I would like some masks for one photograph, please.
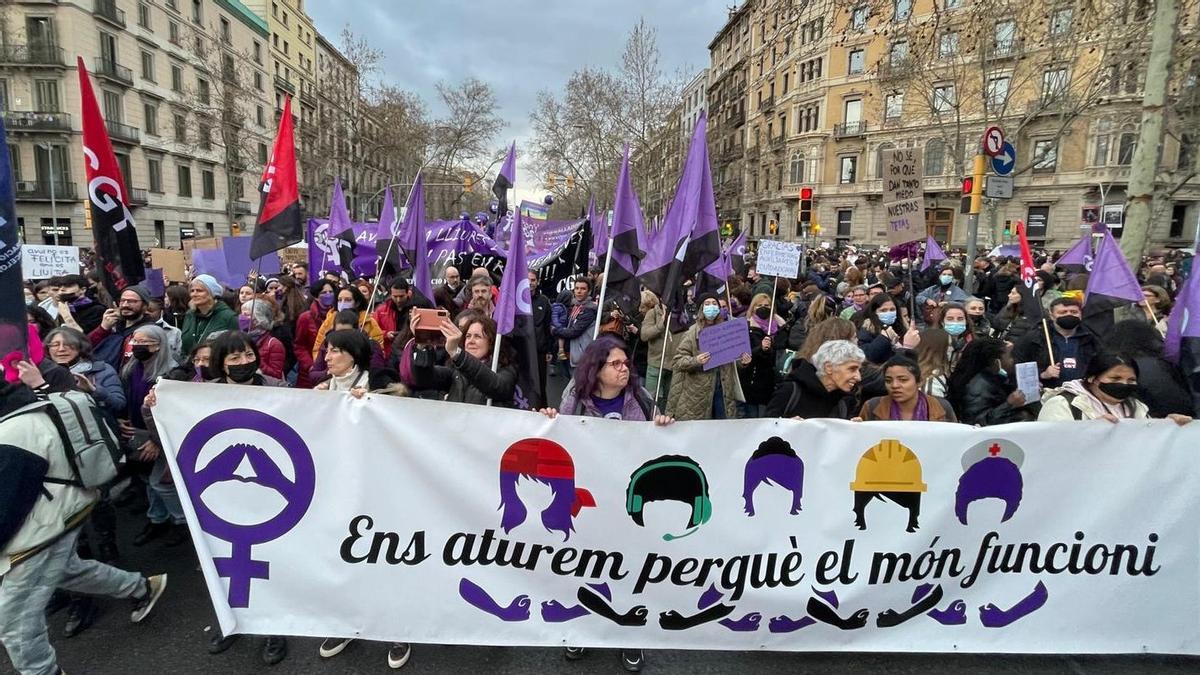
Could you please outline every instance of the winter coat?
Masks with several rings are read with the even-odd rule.
[[[672,362],[673,375],[667,405],[667,414],[678,420],[711,420],[717,378],[720,378],[724,405],[725,419],[735,419],[737,415],[737,402],[744,402],[735,364],[731,363],[706,371],[696,358],[700,353],[698,337],[701,330],[707,326],[705,322],[697,322],[680,337]]]
[[[366,333],[367,337],[382,347],[384,343],[384,335],[378,323],[363,310],[359,312],[358,320],[362,331]],[[326,334],[333,329],[333,324],[337,311],[332,309],[327,315],[317,331],[312,352],[314,359],[319,351],[320,346],[324,344]]]
[[[125,391],[118,373],[112,366],[104,362],[91,360],[81,362],[75,366],[72,372],[86,377],[94,388],[93,397],[99,405],[117,417],[124,411],[126,404]]]
[[[1036,322],[1029,319],[1022,315],[1020,304],[1014,305],[1009,304],[994,315],[992,322],[995,336],[1015,344],[1033,329],[1036,328]]]
[[[810,361],[798,358],[793,364],[792,371],[776,388],[767,406],[766,416],[787,418],[798,417],[806,419],[822,418],[849,419],[857,409],[855,395],[838,390],[829,391],[821,381],[814,367]]]
[[[1148,407],[1150,418],[1164,418],[1171,413],[1192,416],[1193,412],[1192,396],[1187,383],[1178,367],[1159,357],[1138,357],[1134,359],[1138,367],[1138,386],[1136,398]]]
[[[286,358],[285,349],[283,343],[268,332],[258,337],[257,346],[260,372],[268,376],[279,379],[284,377],[284,366]]]
[[[48,482],[42,484],[43,495],[37,498],[21,526],[0,551],[0,575],[5,574],[12,566],[33,555],[63,534],[85,522],[99,496],[98,490]],[[29,412],[0,423],[0,448],[5,445],[12,446],[18,450],[0,450],[0,483],[11,480],[18,480],[27,473],[21,469],[47,463],[43,474],[49,478],[72,479],[74,475],[69,463],[64,445],[54,423],[46,413]],[[12,486],[2,486],[0,493],[9,493]]]
[[[1012,355],[1015,363],[1036,361],[1039,374],[1051,364],[1046,345],[1046,337],[1047,331],[1035,323],[1027,333],[1013,346]],[[1080,326],[1071,339],[1076,343],[1076,372],[1082,375],[1091,359],[1098,352],[1094,336],[1086,327]],[[1052,380],[1042,379],[1042,384],[1048,388],[1060,387],[1064,382],[1058,378]],[[1054,348],[1055,361],[1061,363],[1063,357],[1057,342]],[[1048,324],[1046,328],[1052,336],[1058,335],[1054,326]]]
[[[398,332],[407,325],[412,305],[406,302],[404,306],[398,310],[392,301],[389,299],[379,304],[372,316],[384,336],[382,346],[385,353],[391,353],[393,339],[388,338],[388,333]]]
[[[295,336],[293,343],[293,354],[298,364],[297,388],[312,388],[316,382],[310,377],[310,371],[314,363],[314,353],[317,331],[324,319],[319,303],[314,301],[309,310],[300,315],[297,320]]]
[[[754,405],[766,405],[770,400],[774,392],[776,380],[775,357],[774,347],[769,350],[762,350],[762,340],[766,337],[766,333],[759,327],[751,325],[749,332],[751,348],[751,364],[745,365],[737,364],[739,378],[746,403]]]
[[[881,365],[893,356],[894,352],[893,342],[881,333],[875,333],[865,328],[858,328],[857,337],[858,345],[865,353],[867,361]]]
[[[531,299],[531,303],[533,330],[537,352],[541,354],[557,354],[555,341],[550,332],[552,315],[552,308],[549,299],[539,293],[535,293]]]
[[[863,421],[885,421],[890,419],[891,409],[891,398],[886,396],[873,398],[864,403],[858,415]],[[935,422],[959,422],[951,405],[946,399],[927,395],[926,399],[928,403],[928,421]]]
[[[489,397],[498,407],[513,407],[517,376],[516,368],[512,365],[501,366],[498,372],[492,372],[487,365],[460,349],[457,355],[448,360],[448,366],[437,366],[421,367],[413,362],[412,371],[417,389],[431,389],[446,392],[445,400],[452,402],[485,405]]]
[[[659,367],[662,363],[662,371],[671,372],[674,354],[679,338],[673,331],[669,335],[666,329],[665,307],[660,304],[646,312],[640,327],[640,340],[647,344],[647,366]],[[665,359],[663,354],[664,348],[666,350]]]
[[[1092,420],[1101,418],[1106,411],[1096,409],[1090,399],[1085,396],[1076,395],[1059,389],[1044,392],[1040,414],[1036,421],[1063,421]],[[1130,419],[1144,419],[1150,417],[1146,404],[1134,398],[1130,398],[1125,402],[1131,406]]]
[[[928,287],[919,293],[916,299],[918,310],[925,305],[926,301],[931,300],[936,303],[949,302],[961,303],[966,301],[968,297],[967,293],[955,283],[949,286],[944,288],[938,283]]]
[[[237,318],[237,313],[222,301],[217,300],[208,314],[202,315],[194,308],[187,312],[181,331],[183,335],[182,346],[182,354],[189,354],[196,345],[201,344],[208,335],[220,331],[235,331],[239,329]]]
[[[1013,389],[1005,379],[990,371],[983,371],[973,377],[959,397],[957,408],[960,422],[982,426],[990,426],[1014,422],[1034,420],[1037,410],[1029,404],[1016,409],[1006,399]]]
[[[125,326],[123,320],[110,330],[100,326],[96,328],[88,334],[88,338],[93,347],[92,356],[93,360],[105,362],[119,371],[131,354],[130,341],[134,332],[140,327],[151,323],[148,318],[144,317],[130,326]]]
[[[654,409],[653,396],[646,390],[640,386],[635,389],[630,387],[625,390],[621,419],[625,421],[650,421]],[[559,409],[560,414],[578,415],[598,418],[603,416],[596,407],[590,395],[581,400],[576,397],[573,378],[565,387]]]
[[[569,340],[570,344],[569,350],[570,364],[575,367],[586,348],[593,340],[594,323],[597,319],[597,306],[592,300],[588,299],[580,303],[575,303],[569,308],[565,327],[552,327],[551,332],[554,337]]]

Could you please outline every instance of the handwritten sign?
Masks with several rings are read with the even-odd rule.
[[[22,275],[25,280],[42,279],[69,274],[80,274],[79,247],[71,246],[37,245],[23,245],[22,249]]]
[[[308,260],[308,252],[307,247],[288,247],[277,251],[281,265],[307,264]]]
[[[710,353],[712,358],[702,367],[706,371],[739,360],[742,354],[750,353],[751,349],[750,345],[747,319],[738,318],[707,327],[700,331],[698,338],[700,351]]]
[[[185,270],[185,256],[183,250],[156,248],[150,249],[152,268],[161,269],[166,282],[184,282],[188,281]]]
[[[759,275],[781,277],[791,279],[796,277],[798,273],[802,251],[801,244],[771,240],[761,240],[758,247],[756,268]]]
[[[883,203],[887,223],[886,234],[889,247],[924,239],[926,234],[923,198],[921,154],[917,149],[888,149],[881,154],[882,165]]]

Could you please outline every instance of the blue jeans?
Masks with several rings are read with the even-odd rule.
[[[0,588],[0,638],[17,672],[23,675],[51,675],[58,672],[56,654],[49,641],[45,610],[52,593],[58,588],[75,593],[122,598],[139,597],[144,589],[143,577],[139,574],[123,570],[91,560],[83,560],[76,555],[75,546],[80,530],[76,529],[62,535],[44,550],[17,565],[4,576]]]
[[[168,466],[164,456],[160,453],[159,457],[155,461],[148,482],[147,493],[149,505],[147,512],[147,516],[150,522],[158,524],[170,521],[174,524],[183,524],[187,521],[174,483],[164,483],[163,480],[168,470]]]

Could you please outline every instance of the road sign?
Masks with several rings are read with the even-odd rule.
[[[1001,152],[991,158],[992,171],[999,176],[1008,176],[1013,170],[1016,163],[1016,151],[1013,145],[1009,142],[1005,141],[1002,145]]]
[[[994,175],[988,177],[985,186],[985,196],[989,198],[1006,199],[1011,199],[1013,194],[1013,178],[1010,176],[998,176]]]
[[[1000,154],[1003,148],[1005,141],[1003,131],[997,126],[991,126],[987,128],[983,137],[983,147],[985,154],[994,157]]]

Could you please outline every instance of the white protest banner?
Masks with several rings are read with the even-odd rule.
[[[759,241],[756,262],[756,269],[759,275],[781,277],[791,279],[798,275],[800,260],[803,250],[801,244],[781,241],[764,239]]]
[[[885,150],[881,156],[882,163],[883,203],[887,219],[887,240],[890,247],[926,238],[922,180],[922,154],[914,148]]]
[[[280,634],[448,644],[633,647],[682,649],[942,652],[1200,653],[1200,532],[1190,516],[1200,510],[1200,423],[1181,428],[1169,421],[1030,423],[982,428],[947,423],[754,420],[679,423],[669,426],[562,415],[552,421],[537,413],[376,395],[355,399],[343,393],[162,381],[154,414],[223,633]]]
[[[80,273],[79,249],[75,246],[35,245],[27,244],[22,246],[22,275],[26,280],[37,279],[45,279],[56,276]]]
[[[730,363],[738,361],[743,354],[747,354],[751,352],[748,321],[744,318],[735,318],[708,327],[701,330],[698,336],[698,343],[700,351],[711,355],[710,360],[702,366],[705,371]]]

